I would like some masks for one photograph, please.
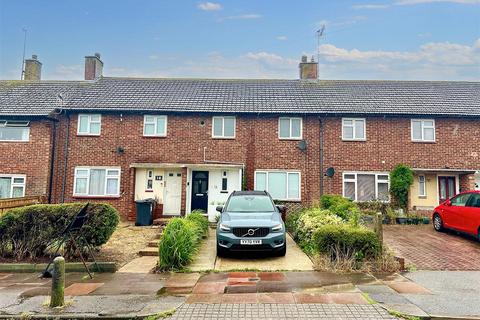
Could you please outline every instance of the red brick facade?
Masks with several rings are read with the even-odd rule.
[[[0,174],[21,174],[26,175],[26,183],[25,196],[38,195],[48,195],[49,191],[52,142],[52,135],[54,122],[50,120],[42,120],[32,119],[30,122],[30,137],[28,142],[4,142],[0,141]]]
[[[167,136],[162,138],[143,137],[143,115],[130,113],[103,113],[100,136],[77,136],[78,114],[62,115],[57,123],[52,202],[86,201],[86,198],[73,197],[74,169],[78,166],[110,166],[121,167],[120,198],[88,198],[89,201],[111,202],[126,218],[134,219],[135,168],[130,167],[134,163],[166,163],[201,164],[205,161],[232,162],[245,165],[246,188],[254,188],[254,171],[262,169],[288,169],[301,171],[301,196],[303,204],[318,201],[322,187],[324,193],[342,194],[342,172],[347,171],[362,171],[389,172],[396,164],[405,163],[414,168],[433,169],[480,169],[480,134],[477,121],[464,118],[436,118],[436,143],[420,143],[411,141],[410,118],[366,117],[366,141],[342,141],[342,117],[303,116],[303,138],[306,142],[306,149],[300,150],[298,140],[279,140],[278,135],[278,116],[254,115],[236,115],[236,139],[212,139],[212,116],[207,114],[168,114]],[[50,166],[52,121],[32,121],[30,143],[0,143],[0,152],[5,155],[1,167],[2,173],[21,173],[27,175],[27,194],[48,193],[49,171]],[[460,175],[460,185],[461,189],[472,189],[473,183],[471,175]],[[323,172],[329,167],[335,167],[334,177],[324,177]],[[182,210],[185,210],[186,197],[182,193]]]

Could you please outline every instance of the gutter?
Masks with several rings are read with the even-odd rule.
[[[319,155],[320,163],[319,161],[320,181],[320,189],[319,187],[320,193],[320,198],[324,193],[324,161],[323,157],[324,141],[324,119],[321,117],[319,117],[319,123],[320,127],[319,134]]]

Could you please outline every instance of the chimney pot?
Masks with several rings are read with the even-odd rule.
[[[306,63],[308,58],[307,57],[306,55],[302,55],[301,60],[302,63]]]
[[[103,63],[101,59],[100,58],[100,53],[96,53],[92,56],[85,56],[85,80],[94,80],[102,76],[103,74]]]
[[[26,80],[41,80],[41,71],[42,63],[37,59],[37,55],[32,55],[32,59],[25,59],[24,64],[24,72],[23,79]]]

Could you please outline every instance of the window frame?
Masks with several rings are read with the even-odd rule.
[[[156,115],[146,114],[145,116],[144,114],[143,127],[143,136],[146,137],[166,137],[167,135],[168,116],[166,115]],[[157,133],[158,129],[158,118],[164,118],[165,124],[163,133]],[[146,134],[145,129],[145,125],[147,124],[153,124],[155,129],[154,130],[154,134]],[[154,121],[152,122],[147,122],[147,117],[154,117]]]
[[[0,128],[25,128],[27,131],[27,138],[26,140],[20,139],[8,140],[10,139],[1,139],[0,137],[0,142],[29,142],[30,140],[30,121],[6,120],[0,120]]]
[[[355,202],[358,202],[358,175],[375,175],[375,198],[374,200],[386,203],[388,203],[392,200],[390,194],[388,194],[388,200],[382,200],[378,199],[378,184],[387,182],[387,190],[390,190],[390,177],[388,172],[382,172],[360,171],[346,171],[342,173],[342,196],[346,198],[345,191],[345,182],[355,182],[355,199],[351,199]],[[388,180],[379,180],[377,176],[384,176],[384,175],[388,176]],[[355,179],[345,179],[345,175],[355,175]],[[363,200],[359,202],[364,202]]]
[[[0,174],[0,178],[10,178],[11,181],[9,198],[0,198],[1,199],[12,199],[25,197],[26,187],[26,175],[24,174]],[[20,197],[13,197],[13,191],[15,187],[22,187],[22,196]],[[15,184],[14,179],[19,178],[23,179],[23,183],[16,183]]]
[[[228,171],[224,170],[222,171],[221,172],[221,184],[220,193],[228,193]],[[226,187],[224,190],[224,183],[225,182]]]
[[[105,166],[79,166],[74,168],[74,173],[73,196],[78,197],[101,198],[120,198],[121,180],[121,167],[117,167],[115,166],[111,167]],[[100,170],[105,170],[105,186],[103,195],[93,195],[89,194],[90,190],[89,191],[90,185],[90,171],[95,169]],[[86,182],[86,193],[76,193],[77,179],[78,177],[76,172],[80,170],[88,170],[86,177],[87,181]],[[116,178],[114,177],[118,178],[117,190],[116,194],[107,194],[108,184],[108,179]],[[115,176],[107,174],[109,170],[118,172],[118,175]]]
[[[301,191],[302,193],[301,186],[302,186],[301,181],[301,171],[297,170],[290,170],[270,169],[263,169],[259,170],[255,170],[254,175],[254,190],[261,191],[265,191],[269,192],[268,183],[268,179],[269,173],[286,173],[286,182],[285,189],[286,198],[274,198],[272,195],[272,199],[279,201],[286,201],[297,202],[301,201]],[[289,195],[289,174],[298,174],[298,198],[290,198]],[[257,173],[265,173],[265,184],[266,190],[259,190],[256,188],[257,184]]]
[[[342,124],[341,128],[342,134],[342,140],[345,141],[365,141],[367,140],[366,123],[366,118],[342,118]],[[353,138],[348,138],[344,136],[344,131],[345,121],[351,121],[353,122],[352,126],[347,126],[353,128]],[[363,125],[364,137],[362,138],[358,138],[356,137],[355,124],[357,121],[363,121]]]
[[[211,134],[213,139],[236,139],[236,116],[213,116],[212,119],[212,130]],[[225,136],[225,119],[227,118],[232,118],[233,120],[233,136]],[[221,119],[222,123],[222,135],[215,135],[215,128],[214,123],[215,125],[215,119]]]
[[[411,129],[411,141],[413,142],[428,143],[432,143],[436,142],[436,126],[435,119],[411,119],[410,127]],[[433,126],[428,126],[425,128],[430,128],[433,129],[433,140],[425,140],[425,131],[424,133],[425,126],[423,122],[430,121],[433,123]],[[420,122],[421,134],[421,138],[419,139],[414,138],[414,125],[413,127],[414,122]]]
[[[303,118],[301,117],[279,117],[278,120],[278,139],[281,140],[302,140],[303,138]],[[300,136],[298,137],[293,137],[292,134],[292,120],[300,120]],[[281,121],[284,120],[289,120],[289,136],[287,137],[282,137],[281,134]]]
[[[423,174],[419,175],[418,176],[418,196],[423,198],[427,197],[426,182],[426,176]],[[423,194],[421,191],[421,187],[420,189],[421,183],[421,179],[419,178],[423,178]]]
[[[146,172],[145,187],[145,191],[148,192],[153,192],[154,173],[154,170],[152,169],[147,169]],[[152,187],[150,188],[148,187],[149,181],[150,179],[152,182]],[[150,178],[149,174],[151,171],[152,175]]]
[[[101,135],[102,127],[102,115],[98,113],[80,113],[78,114],[77,123],[77,136],[99,136]],[[83,116],[88,116],[88,128],[87,132],[80,132],[80,118]],[[91,133],[91,124],[94,123],[98,123],[99,125],[99,132],[97,133]],[[98,116],[100,120],[96,121],[92,121],[92,116]]]

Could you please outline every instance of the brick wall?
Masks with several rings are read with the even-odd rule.
[[[26,185],[25,196],[38,195],[47,195],[49,187],[50,166],[52,139],[52,131],[53,123],[49,120],[30,120],[30,138],[28,142],[0,142],[0,174],[26,174]]]
[[[129,167],[133,162],[167,163],[203,163],[204,151],[206,146],[206,159],[210,161],[244,163],[247,189],[252,189],[254,185],[254,171],[260,169],[288,169],[301,171],[301,197],[304,204],[316,202],[320,195],[321,172],[320,167],[320,119],[316,116],[303,116],[303,137],[307,143],[307,149],[302,151],[298,147],[299,141],[278,140],[278,116],[237,115],[235,139],[211,139],[211,115],[197,114],[168,114],[167,137],[159,138],[143,137],[143,114],[102,114],[101,137],[77,136],[77,114],[72,114],[70,124],[64,200],[68,202],[86,199],[73,198],[74,167],[79,166],[120,166],[122,170],[121,177],[121,198],[95,199],[89,201],[108,201],[130,219],[134,219],[134,169]],[[395,118],[369,117],[366,122],[367,140],[360,142],[341,141],[341,117],[323,118],[324,155],[323,171],[332,166],[337,170],[333,178],[323,177],[324,193],[342,193],[342,171],[390,171],[397,163],[405,163],[413,167],[424,168],[479,169],[480,135],[477,122],[465,119],[436,119],[436,143],[422,143],[410,142],[410,118]],[[54,201],[61,201],[63,174],[65,163],[64,151],[68,119],[62,116],[57,132],[58,144],[55,164]],[[116,152],[117,147],[123,147],[124,153]],[[186,200],[182,198],[182,209]]]

